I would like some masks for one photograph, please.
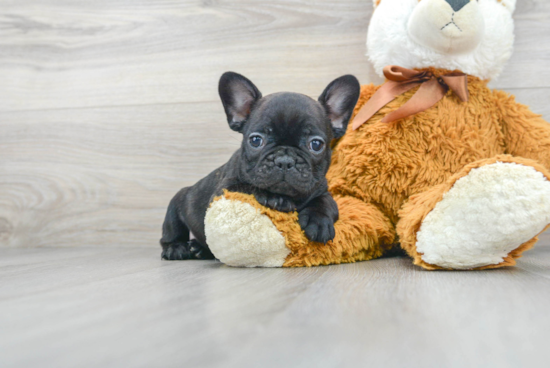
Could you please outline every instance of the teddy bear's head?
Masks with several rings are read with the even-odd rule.
[[[386,65],[397,65],[409,68],[418,68],[433,67],[453,70],[457,69],[483,79],[492,79],[499,75],[512,53],[514,36],[514,26],[512,14],[515,9],[516,0],[373,0],[375,8],[369,27],[367,39],[367,54],[379,76]]]

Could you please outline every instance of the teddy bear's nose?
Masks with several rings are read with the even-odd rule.
[[[470,2],[470,0],[445,0],[452,8],[455,12],[457,12]]]

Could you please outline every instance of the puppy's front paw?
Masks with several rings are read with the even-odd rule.
[[[264,192],[259,193],[255,193],[254,195],[256,199],[260,204],[264,206],[280,212],[290,212],[295,211],[296,207],[293,201],[285,197]]]
[[[332,218],[311,208],[306,208],[299,213],[299,224],[304,231],[307,238],[312,241],[325,244],[329,241],[334,239],[335,235],[334,222]]]
[[[167,260],[189,260],[193,259],[202,260],[213,259],[215,258],[211,252],[207,247],[202,246],[199,242],[193,239],[187,242],[170,244],[164,247],[161,256],[162,259]]]

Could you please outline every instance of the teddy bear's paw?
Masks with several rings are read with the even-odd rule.
[[[550,222],[550,183],[543,174],[532,167],[518,164],[498,162],[471,170],[467,176],[460,178],[435,207],[425,218],[417,235],[416,249],[424,262],[445,268],[458,269],[470,269],[501,264],[510,253],[537,236]]]
[[[205,219],[205,231],[208,245],[213,254],[222,262],[228,265],[238,267],[281,267],[290,251],[286,246],[286,240],[270,219],[250,204],[222,197],[213,203],[207,211]]]

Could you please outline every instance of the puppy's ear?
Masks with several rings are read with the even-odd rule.
[[[253,106],[262,96],[261,93],[252,82],[242,75],[232,72],[226,72],[221,77],[219,83],[219,94],[222,101],[230,128],[235,131],[241,132],[249,116]]]
[[[345,75],[335,80],[329,84],[319,98],[319,101],[326,111],[331,123],[335,139],[342,137],[345,133],[348,124],[360,94],[360,85],[357,79],[351,75]]]

